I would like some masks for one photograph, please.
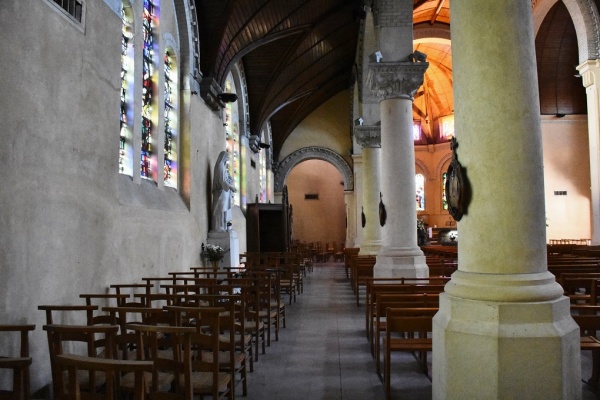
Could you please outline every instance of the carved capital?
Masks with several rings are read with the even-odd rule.
[[[423,84],[424,74],[430,64],[426,62],[403,62],[392,62],[370,63],[369,68],[368,86],[376,95],[380,100],[399,98],[414,101],[413,97],[418,88]]]
[[[364,148],[381,148],[381,126],[354,126],[354,135],[358,143]]]

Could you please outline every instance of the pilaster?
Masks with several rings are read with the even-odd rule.
[[[588,127],[590,162],[592,225],[592,245],[600,245],[600,91],[598,86],[600,81],[600,60],[588,60],[577,67],[583,79],[583,84],[586,89],[588,117]]]

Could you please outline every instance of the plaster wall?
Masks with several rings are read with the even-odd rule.
[[[188,118],[181,143],[181,158],[187,167],[179,173],[185,195],[172,189],[159,187],[151,181],[134,182],[133,178],[118,174],[120,61],[121,20],[103,1],[86,1],[85,30],[79,30],[44,0],[9,0],[0,2],[0,52],[8,57],[0,57],[0,117],[2,121],[0,157],[5,176],[0,192],[0,277],[0,320],[4,323],[34,323],[37,329],[30,334],[32,365],[32,390],[39,391],[51,382],[47,339],[42,329],[46,317],[36,306],[43,304],[83,304],[80,293],[105,293],[109,284],[140,282],[142,277],[166,275],[168,271],[184,270],[199,263],[200,244],[206,240],[211,199],[210,188],[214,163],[223,145],[221,119],[207,108],[199,97],[182,90],[180,104]],[[169,29],[172,36],[177,38],[175,19],[168,16],[171,3],[162,0],[163,34]],[[57,323],[83,323],[82,319],[71,316],[58,316]],[[14,349],[15,343],[0,340],[0,349]]]
[[[302,121],[290,135],[282,147],[279,157],[279,161],[283,160],[289,155],[295,151],[305,147],[312,146],[324,147],[334,151],[344,158],[348,165],[352,166],[352,160],[350,154],[352,146],[350,123],[350,111],[349,103],[353,95],[350,91],[342,91],[331,98]]]
[[[591,200],[589,150],[587,116],[572,115],[559,118],[552,116],[542,116],[542,139],[544,159],[544,178],[547,227],[546,232],[547,240],[554,239],[574,239],[591,238],[591,214],[590,210]],[[555,195],[555,191],[562,192],[566,191],[567,195]]]
[[[293,210],[293,239],[308,242],[320,242],[324,245],[335,241],[339,244],[344,244],[346,236],[346,213],[344,197],[344,188],[342,182],[342,177],[336,167],[322,160],[308,160],[297,165],[290,173],[287,181],[289,200]],[[318,194],[318,200],[305,200],[305,194]]]

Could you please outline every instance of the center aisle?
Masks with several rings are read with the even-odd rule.
[[[328,400],[332,399],[355,400],[385,399],[383,385],[375,371],[375,363],[371,355],[365,331],[365,311],[363,305],[357,308],[349,280],[345,276],[344,266],[340,263],[320,263],[314,265],[314,269],[304,280],[304,292],[297,297],[297,303],[287,304],[287,327],[281,330],[278,343],[273,340],[265,355],[260,354],[253,372],[248,374],[248,400]],[[392,392],[396,398],[419,400],[431,398],[431,383],[427,377],[418,371],[417,362],[408,354],[405,359],[394,360],[392,379]]]

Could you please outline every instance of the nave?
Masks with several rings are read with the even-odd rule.
[[[304,283],[304,294],[290,307],[287,318],[287,328],[282,330],[279,341],[272,342],[265,355],[261,355],[253,373],[248,375],[249,392],[246,399],[251,400],[271,399],[276,400],[374,400],[385,399],[384,387],[375,370],[375,363],[369,349],[369,344],[365,331],[364,302],[357,308],[354,294],[341,263],[316,263],[313,272],[306,277]],[[392,357],[391,391],[393,400],[423,400],[432,398],[432,383],[420,370],[414,357],[407,353],[395,353]],[[591,355],[582,352],[582,379],[589,379],[591,372]],[[589,386],[582,382],[582,399],[589,400],[597,398]],[[428,369],[431,373],[431,352],[428,356]]]

